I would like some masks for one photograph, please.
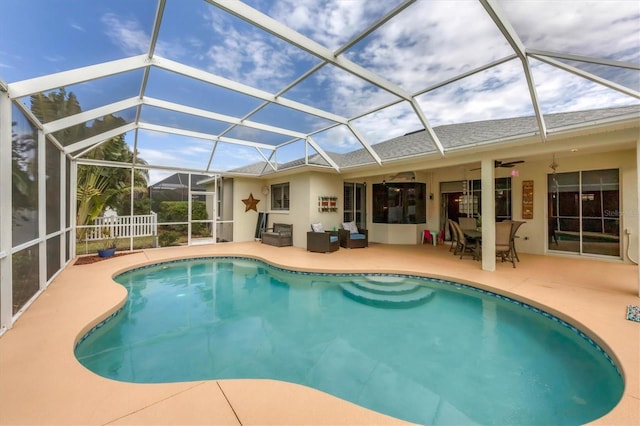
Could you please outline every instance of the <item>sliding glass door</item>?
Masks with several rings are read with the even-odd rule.
[[[613,169],[564,173],[557,173],[548,175],[548,250],[553,250],[583,254],[591,254],[620,257],[619,190],[619,170]]]

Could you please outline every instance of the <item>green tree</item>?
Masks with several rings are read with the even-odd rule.
[[[37,156],[35,156],[37,134],[32,127],[29,132],[15,130],[18,126],[18,121],[12,121],[12,191],[13,203],[16,208],[37,209]]]
[[[76,224],[80,226],[92,223],[104,210],[108,206],[118,210],[120,214],[130,214],[122,209],[130,204],[130,193],[134,191],[134,197],[143,198],[147,193],[148,171],[138,168],[134,169],[133,183],[131,177],[131,167],[106,167],[94,165],[79,165],[77,176],[77,213]],[[79,102],[73,93],[62,88],[47,94],[41,93],[31,96],[31,109],[35,116],[44,123],[73,115],[82,112]],[[135,156],[137,165],[147,163],[131,150],[125,141],[124,135],[119,135],[95,146],[82,157],[88,159],[110,161],[122,164],[132,164]],[[55,132],[55,137],[65,146],[126,124],[122,118],[112,115],[108,115],[92,121],[91,127],[84,123]],[[84,237],[84,232],[79,230],[78,237]]]

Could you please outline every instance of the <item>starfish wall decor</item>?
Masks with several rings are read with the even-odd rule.
[[[245,205],[245,212],[250,211],[248,210],[253,210],[257,212],[257,204],[260,200],[253,197],[252,193],[250,193],[249,198],[245,199],[242,200]]]

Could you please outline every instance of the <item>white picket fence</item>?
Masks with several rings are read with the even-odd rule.
[[[85,241],[90,241],[101,240],[114,237],[121,238],[153,236],[157,235],[157,214],[153,212],[148,215],[122,216],[97,217],[93,225],[86,226],[87,230],[85,238]]]

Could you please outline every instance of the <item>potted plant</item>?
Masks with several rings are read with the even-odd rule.
[[[104,244],[102,249],[98,249],[98,256],[105,258],[110,257],[114,255],[116,251],[117,235],[112,236],[109,228],[103,228],[101,233],[104,238]]]

